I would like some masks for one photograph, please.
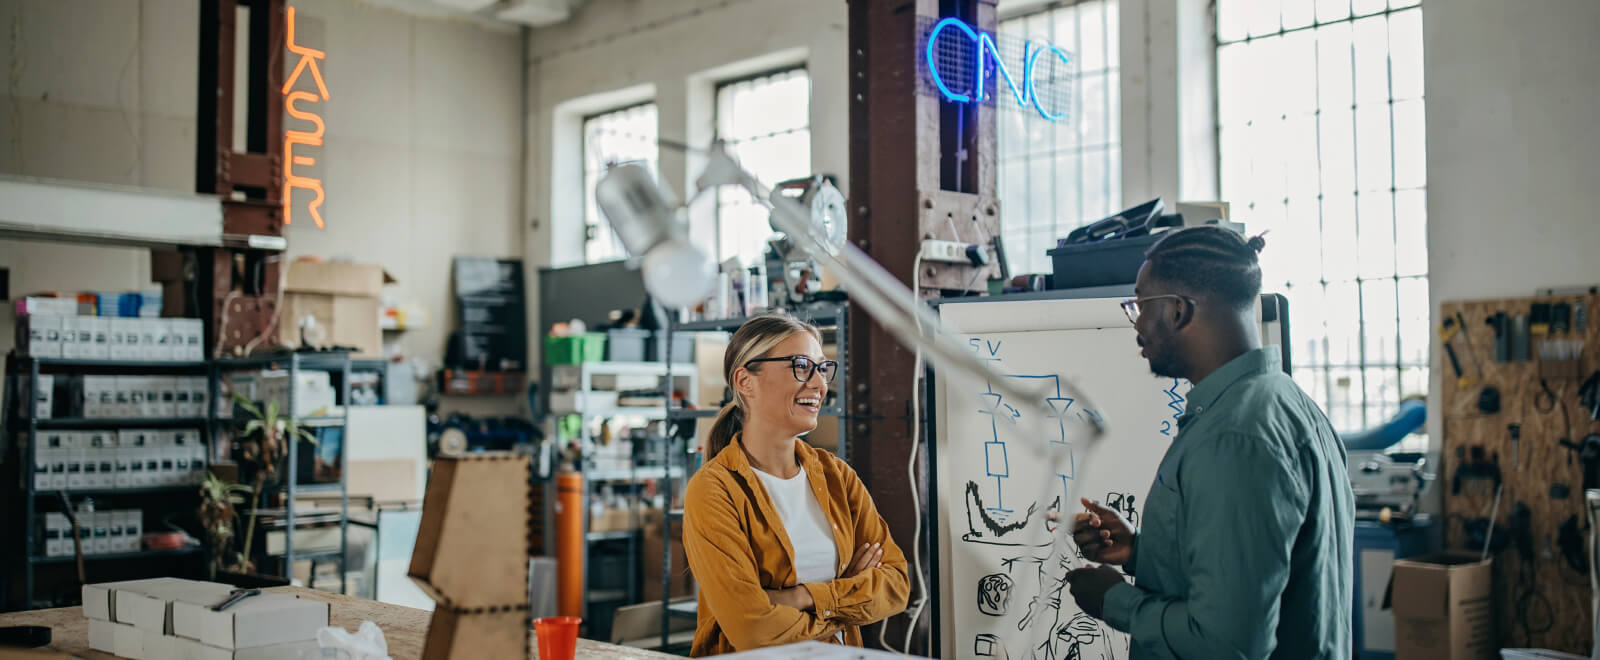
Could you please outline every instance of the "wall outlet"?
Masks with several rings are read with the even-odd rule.
[[[966,264],[970,263],[966,254],[967,244],[955,241],[946,241],[929,239],[922,242],[922,260],[927,261]]]

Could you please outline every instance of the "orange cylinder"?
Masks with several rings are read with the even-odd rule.
[[[583,617],[584,553],[584,521],[586,509],[584,505],[582,475],[574,472],[564,472],[557,475],[557,494],[555,509],[558,609],[560,616]]]

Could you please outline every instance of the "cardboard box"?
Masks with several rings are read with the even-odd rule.
[[[631,508],[606,506],[597,512],[590,511],[589,532],[605,532],[622,531],[635,528],[636,524]]]
[[[158,334],[164,334],[164,324],[156,319],[137,319],[134,327],[138,330],[139,342],[139,359],[147,361],[161,360],[162,346],[158,342]]]
[[[347,477],[348,491],[352,497],[360,495],[372,496],[376,501],[416,501],[421,499],[423,494],[417,485],[421,480],[422,469],[418,460],[411,458],[391,458],[393,459],[349,460]]]
[[[112,450],[113,454],[113,488],[130,488],[132,475],[129,455],[132,450],[129,448],[117,447]]]
[[[16,342],[22,353],[31,357],[48,358],[62,358],[62,331],[64,320],[63,316],[29,315],[17,317],[16,334]]]
[[[128,535],[128,540],[130,547],[130,551],[139,551],[144,549],[142,544],[143,526],[143,512],[138,510],[131,510],[126,512],[126,516],[124,521],[125,529],[125,534]]]
[[[83,470],[83,484],[85,489],[98,489],[107,487],[102,478],[101,471],[101,460],[103,450],[98,448],[84,449]],[[106,476],[114,478],[109,472]]]
[[[97,317],[89,316],[72,317],[72,324],[75,329],[75,357],[82,359],[95,359],[97,354],[96,332],[103,320]]]
[[[108,554],[113,552],[110,535],[110,531],[113,521],[113,512],[95,512],[86,514],[78,514],[82,516],[87,516],[92,528],[93,540],[93,554]]]
[[[86,488],[83,472],[83,463],[87,457],[84,449],[73,448],[66,450],[66,481],[65,488],[69,490],[77,490]]]
[[[146,348],[147,338],[144,332],[144,319],[120,319],[124,334],[123,338],[124,342],[123,354],[125,360],[146,360]]]
[[[75,359],[83,357],[79,354],[77,330],[78,316],[62,316],[61,320],[60,341],[60,357],[67,359]]]
[[[72,458],[71,454],[73,450],[65,448],[51,450],[49,488],[56,490],[66,489],[68,485],[68,477],[67,470]]]
[[[113,401],[109,411],[103,411],[107,417],[130,418],[139,416],[142,405],[142,391],[137,381],[143,377],[135,376],[114,376],[112,385]]]
[[[177,643],[177,638],[163,634],[144,631],[143,648],[146,657],[152,660],[169,659],[177,660],[188,656],[181,656]]]
[[[1492,560],[1481,560],[1477,553],[1443,553],[1434,555],[1395,561],[1393,575],[1393,602],[1396,627],[1396,660],[1493,660],[1497,648],[1492,611]]]
[[[47,512],[45,516],[45,556],[50,557],[64,556],[72,554],[70,536],[70,524],[64,514],[56,512]]]
[[[396,281],[380,266],[330,262],[296,261],[289,265],[279,326],[279,340],[290,347],[301,346],[301,326],[304,318],[310,316],[324,333],[323,346],[347,346],[357,348],[356,358],[382,358],[382,341],[379,298],[383,285]]]
[[[179,416],[177,405],[177,396],[179,388],[179,376],[157,376],[152,377],[154,388],[159,395],[155,407],[156,416],[170,418]]]
[[[131,660],[146,660],[143,643],[144,639],[144,632],[135,626],[118,623],[113,628],[113,654]]]
[[[143,321],[150,325],[155,343],[153,358],[160,361],[173,361],[178,352],[175,348],[173,325],[168,319],[144,319]]]
[[[103,523],[107,531],[107,552],[114,553],[128,552],[123,522],[126,515],[125,511],[112,511],[103,514]]]
[[[34,452],[34,472],[33,481],[35,490],[48,490],[51,485],[51,465],[58,450],[45,447],[37,447]]]
[[[108,323],[108,360],[128,360],[126,339],[128,326],[128,320],[123,318],[109,318]]]
[[[81,590],[82,609],[85,616],[91,620],[114,621],[113,594],[117,588],[136,584],[141,581],[115,582],[82,585]],[[70,546],[70,537],[67,542]]]
[[[91,620],[101,620],[101,622],[115,622],[117,618],[117,609],[112,602],[112,598],[119,588],[137,585],[145,580],[126,580],[126,582],[103,582],[96,585],[83,585],[83,614]]]
[[[201,484],[205,482],[207,468],[206,447],[202,444],[197,443],[188,447],[190,472],[186,483],[193,484]]]
[[[191,409],[195,411],[195,417],[207,417],[210,413],[208,406],[210,401],[209,392],[209,383],[207,378],[202,376],[188,378],[190,394]],[[229,409],[231,413],[231,405]]]
[[[436,459],[428,482],[421,519],[408,573],[431,598],[461,608],[496,607],[526,604],[531,514],[530,457],[507,454],[476,454],[470,457]]]
[[[114,595],[117,622],[132,625],[142,630],[160,635],[173,633],[175,629],[176,613],[176,603],[188,601],[203,603],[208,606],[227,598],[232,587],[218,583],[196,581],[173,578],[158,578],[117,590]]]
[[[41,374],[36,378],[36,387],[27,397],[33,401],[33,408],[30,415],[37,419],[51,419],[53,414],[55,375]]]
[[[75,383],[79,393],[76,398],[81,402],[81,416],[88,418],[101,418],[110,416],[107,411],[115,397],[112,391],[115,385],[115,376],[84,375]]]
[[[110,350],[111,318],[95,317],[88,320],[88,326],[91,332],[91,342],[87,351],[87,357],[99,360],[110,360]]]
[[[105,653],[115,653],[115,632],[117,624],[103,619],[89,618],[88,623],[88,644],[91,649]]]
[[[314,641],[306,641],[232,650],[209,646],[197,641],[175,636],[173,644],[177,654],[172,657],[180,657],[184,660],[280,660],[284,658],[320,657],[318,644]]]
[[[182,339],[183,345],[178,359],[186,361],[201,361],[205,360],[204,345],[204,327],[202,319],[190,318],[173,320]]]
[[[224,649],[253,648],[315,639],[318,630],[329,625],[330,603],[299,598],[282,594],[263,593],[240,601],[222,612],[211,611],[210,607],[217,600],[179,599],[172,603],[173,632],[178,636],[198,641],[208,646]]]
[[[20,316],[71,316],[78,314],[78,304],[76,298],[65,298],[38,296],[30,296],[15,301],[15,315]]]
[[[465,613],[439,607],[434,610],[425,639],[422,658],[524,658],[529,656],[529,626],[526,621],[527,612],[521,609],[499,612]]]
[[[663,553],[663,531],[660,509],[649,509],[646,514],[646,521],[642,536],[642,557],[646,558],[643,564],[643,602],[659,602],[661,598],[662,563],[659,559]],[[673,597],[688,596],[693,593],[693,578],[689,573],[682,538],[682,520],[672,523],[671,560],[671,593]]]
[[[137,452],[144,467],[142,478],[135,482],[135,487],[149,488],[161,485],[160,462],[160,447],[147,446],[140,448]]]

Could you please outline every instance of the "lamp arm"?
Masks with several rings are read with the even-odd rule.
[[[989,364],[977,358],[969,348],[944,331],[938,318],[917,300],[916,294],[886,271],[883,267],[853,244],[833,245],[798,203],[788,198],[771,199],[769,189],[723,151],[713,148],[707,178],[702,178],[701,185],[723,183],[716,177],[731,175],[733,183],[775,212],[774,221],[785,234],[802,242],[808,251],[845,284],[853,300],[858,302],[903,345],[922,349],[936,368],[962,374],[979,382],[986,382],[1002,396],[1013,399],[1032,413],[1026,417],[1037,422],[1050,416],[1039,392],[1026,391]],[[1088,396],[1070,380],[1062,378],[1063,394],[1092,409]],[[1093,417],[1080,425],[1091,440],[1102,436],[1104,429],[1102,423]],[[1028,444],[1037,454],[1044,455],[1061,444],[1039,442]]]

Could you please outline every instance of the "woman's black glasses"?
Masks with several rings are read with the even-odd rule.
[[[804,383],[809,381],[814,373],[820,374],[825,385],[831,383],[837,374],[838,362],[834,360],[815,361],[805,356],[799,355],[794,356],[759,358],[748,361],[744,366],[748,369],[751,364],[766,362],[790,362],[793,375],[797,381]]]

